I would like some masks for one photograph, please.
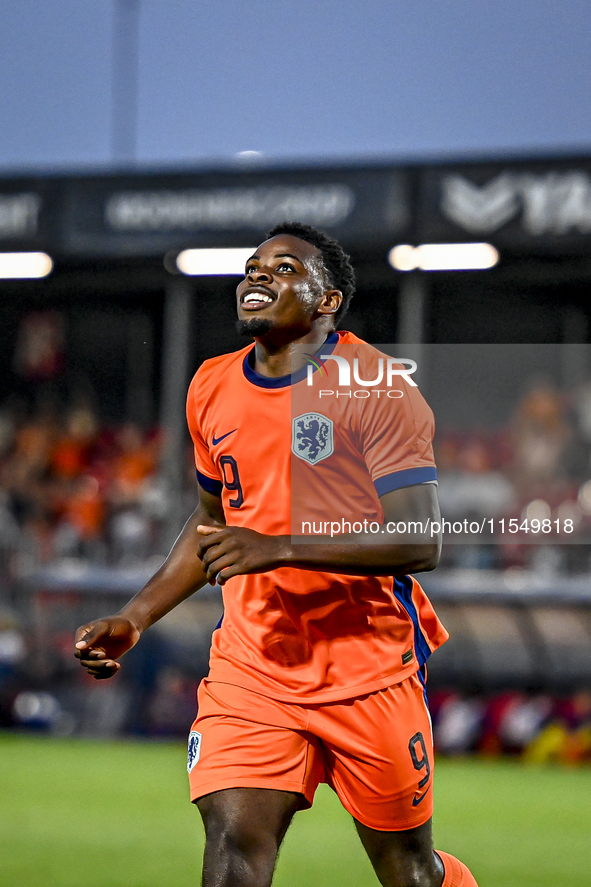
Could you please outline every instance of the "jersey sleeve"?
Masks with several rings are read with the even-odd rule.
[[[361,414],[361,442],[362,452],[373,483],[379,496],[400,488],[425,483],[438,483],[433,451],[434,418],[431,410],[417,387],[412,386],[401,380],[400,387],[403,396],[391,397],[386,395],[369,402]]]
[[[186,406],[188,427],[193,443],[197,478],[200,485],[207,491],[216,495],[221,495],[223,484],[217,469],[212,460],[201,424],[201,418],[204,412],[204,404],[201,397],[202,383],[199,371],[193,378],[189,387]]]

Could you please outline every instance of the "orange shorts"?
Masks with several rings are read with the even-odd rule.
[[[240,787],[266,788],[301,793],[303,808],[311,806],[317,785],[323,781],[334,789],[345,808],[361,823],[376,830],[393,831],[412,828],[423,824],[432,816],[433,752],[431,725],[422,678],[416,674],[402,682],[357,698],[323,704],[303,705],[279,701],[237,686],[204,680],[199,688],[199,711],[189,738],[189,776],[192,801],[215,791]]]

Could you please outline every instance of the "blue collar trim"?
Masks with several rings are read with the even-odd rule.
[[[258,387],[270,389],[275,389],[288,387],[301,381],[306,378],[307,372],[307,367],[303,367],[296,373],[292,375],[290,374],[279,377],[269,377],[261,375],[254,370],[255,354],[255,345],[246,353],[243,363],[243,369],[246,379]],[[333,332],[327,339],[324,344],[318,348],[315,354],[319,354],[321,350],[325,353],[332,353],[339,340],[339,332]]]

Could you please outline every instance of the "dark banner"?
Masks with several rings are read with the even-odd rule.
[[[409,174],[402,170],[358,169],[333,169],[299,171],[215,172],[197,175],[183,174],[71,180],[66,193],[65,211],[64,248],[69,253],[96,255],[141,256],[189,247],[210,246],[237,246],[254,244],[277,222],[295,220],[311,224],[336,235],[348,246],[362,246],[377,243],[387,246],[407,237],[411,214],[409,199]]]
[[[60,190],[56,183],[47,179],[10,179],[0,181],[0,251],[39,249],[49,248],[56,243],[56,235],[60,225],[59,211],[60,201],[59,196]]]
[[[418,210],[418,226],[423,242],[489,241],[505,252],[554,255],[587,252],[591,244],[591,158],[548,161],[467,164],[455,166],[427,167],[421,171]]]
[[[310,223],[339,237],[347,248],[384,254],[397,243],[490,241],[505,254],[564,256],[586,253],[591,246],[591,158],[430,165],[409,167],[365,166],[282,169],[237,169],[149,174],[64,176],[0,180],[0,250],[45,249],[55,255],[102,258],[155,256],[189,247],[210,246],[248,246],[255,243],[277,222],[292,219]]]

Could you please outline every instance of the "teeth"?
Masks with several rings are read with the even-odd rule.
[[[245,297],[243,303],[245,304],[251,302],[259,302],[261,301],[271,303],[273,298],[265,294],[261,293],[251,293]]]

